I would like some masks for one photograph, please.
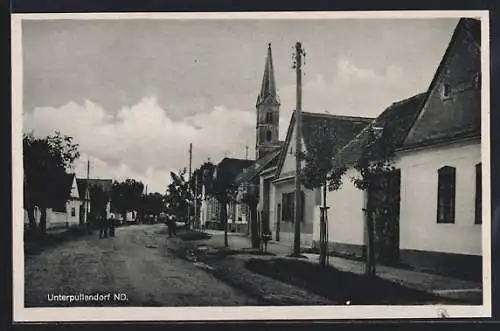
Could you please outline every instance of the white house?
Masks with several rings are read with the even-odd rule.
[[[392,194],[399,199],[399,204],[393,206],[392,220],[381,236],[385,244],[378,244],[388,249],[382,254],[387,254],[397,262],[411,265],[416,268],[428,269],[476,279],[481,279],[481,210],[482,200],[481,151],[480,22],[473,19],[460,19],[446,51],[427,92],[394,104],[381,114],[369,127],[380,129],[380,137],[389,136],[395,155],[393,159],[396,170],[390,177],[393,189]],[[349,178],[356,174],[353,168],[348,169],[342,189],[328,194],[329,246],[339,253],[361,255],[366,241],[364,215],[362,209],[370,198],[363,192],[355,189]],[[338,164],[349,165],[358,158],[365,143],[368,130],[365,130],[346,146],[336,157]],[[315,239],[319,238],[319,224],[315,224]]]
[[[270,187],[271,191],[269,204],[270,208],[269,212],[271,223],[271,227],[275,233],[274,238],[284,242],[293,243],[294,239],[295,171],[296,166],[295,129],[295,112],[290,121],[284,146],[280,153],[275,172],[273,175]],[[373,119],[369,118],[344,116],[327,114],[302,112],[302,150],[305,154],[311,146],[313,133],[319,131],[324,124],[335,132],[335,137],[331,137],[332,141],[337,146],[344,146]],[[313,246],[313,224],[316,218],[320,203],[320,189],[307,189],[302,185],[301,189],[302,193],[301,240],[301,246]],[[268,173],[263,173],[262,181],[268,180]],[[301,167],[306,165],[302,160]]]
[[[53,182],[50,190],[52,198],[52,202],[50,207],[46,209],[46,223],[47,229],[65,228],[79,225],[80,219],[79,211],[81,203],[80,196],[78,190],[76,178],[74,173],[70,174],[65,174]],[[41,211],[39,207],[35,207],[35,219],[38,225],[40,223]],[[25,225],[29,225],[29,221],[26,209],[24,212],[24,221]]]

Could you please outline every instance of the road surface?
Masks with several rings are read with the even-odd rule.
[[[173,254],[169,249],[179,243],[179,239],[169,239],[165,225],[135,225],[116,228],[116,238],[99,239],[97,234],[82,237],[47,250],[35,255],[26,255],[25,260],[25,307],[70,306],[220,306],[251,305],[259,304],[254,299],[222,282],[205,270],[194,264]]]

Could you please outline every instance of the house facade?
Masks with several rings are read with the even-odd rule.
[[[80,219],[79,210],[82,202],[81,201],[77,185],[76,177],[74,173],[69,174],[65,174],[53,182],[50,191],[53,199],[50,207],[46,209],[46,225],[47,229],[66,228],[79,225]],[[34,214],[37,225],[40,224],[41,212],[40,207],[35,207]],[[30,224],[26,210],[24,212],[24,221],[25,225]]]
[[[295,141],[295,112],[291,118],[284,146],[280,153],[275,172],[271,180],[270,211],[271,228],[276,230],[274,238],[284,242],[294,242],[295,187],[296,152]],[[312,143],[313,132],[320,130],[322,125],[326,125],[335,132],[335,136],[331,137],[332,145],[344,146],[372,120],[372,118],[354,117],[315,113],[302,112],[302,138],[301,151],[306,154]],[[314,226],[315,218],[317,217],[320,204],[321,188],[307,189],[302,184],[301,189],[301,230],[301,246],[309,247],[313,246]],[[305,161],[301,161],[301,170],[305,165]],[[264,175],[261,180],[267,180]]]
[[[381,129],[382,136],[389,135],[395,153],[392,159],[395,170],[387,176],[386,194],[395,197],[394,203],[388,212],[392,217],[377,234],[379,238],[376,249],[378,257],[424,269],[475,279],[481,279],[482,242],[481,237],[482,176],[481,151],[480,22],[472,19],[461,19],[456,28],[446,51],[427,92],[394,104],[382,113],[369,127]],[[370,199],[377,199],[365,192],[357,190],[349,179],[357,174],[351,166],[345,175],[342,188],[335,192],[329,192],[327,204],[330,208],[328,212],[330,249],[342,254],[362,256],[366,242],[365,214],[362,210]],[[339,164],[349,165],[359,157],[364,138],[362,132],[335,157]],[[319,240],[319,222],[315,227],[315,240]]]

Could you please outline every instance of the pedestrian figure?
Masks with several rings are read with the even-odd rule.
[[[114,237],[115,235],[115,221],[114,214],[111,214],[109,220],[109,233],[110,237]]]
[[[176,235],[176,228],[175,230],[176,224],[175,219],[173,215],[170,215],[167,221],[168,230],[169,234],[169,237],[172,237],[172,233],[175,237]]]
[[[99,224],[100,232],[99,237],[102,238],[107,238],[107,227],[106,220],[105,218],[101,216],[97,216],[97,219]]]

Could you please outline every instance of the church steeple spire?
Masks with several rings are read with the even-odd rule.
[[[274,151],[280,148],[279,140],[279,111],[280,103],[277,95],[272,58],[271,44],[268,45],[267,55],[261,89],[257,98],[257,102],[256,106],[257,110],[256,141],[256,159],[259,159],[265,155]]]
[[[274,71],[272,58],[271,43],[269,43],[268,46],[267,56],[266,60],[265,65],[260,94],[258,95],[257,102],[257,106],[262,103],[266,102],[277,103],[279,104],[279,100],[276,91],[276,87],[274,75]]]

